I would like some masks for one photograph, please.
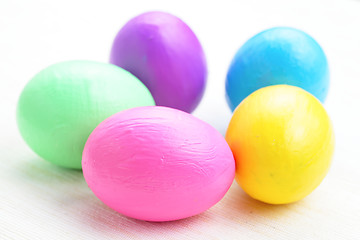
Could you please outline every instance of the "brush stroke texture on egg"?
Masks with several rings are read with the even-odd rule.
[[[191,29],[180,19],[170,14],[162,12],[149,12],[140,15],[130,20],[119,32],[114,40],[111,52],[110,62],[127,70],[139,78],[148,88],[152,94],[157,105],[170,107],[182,110],[188,112],[192,112],[199,103],[203,95],[206,83],[207,71],[205,56],[201,44]]]
[[[109,118],[100,124],[89,137],[83,153],[83,173],[88,184],[97,197],[110,207],[123,214],[138,219],[152,221],[165,221],[181,219],[201,213],[215,204],[224,196],[233,181],[235,170],[235,162],[230,149],[222,135],[206,123],[182,111],[164,107],[141,107],[124,111]]]

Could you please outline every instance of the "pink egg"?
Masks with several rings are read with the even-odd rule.
[[[235,162],[231,150],[221,134],[208,124],[185,112],[165,107],[152,106],[129,109],[116,114],[102,122],[91,134],[84,148],[82,164],[84,176],[90,188],[100,200],[113,209],[127,216],[148,221],[167,221],[181,219],[198,214],[206,210],[221,200],[229,188],[233,180],[235,171]]]

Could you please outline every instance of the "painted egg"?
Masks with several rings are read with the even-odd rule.
[[[262,88],[256,91],[247,97],[235,110],[226,134],[226,139],[234,155],[236,163],[236,179],[246,193],[258,200],[273,204],[286,204],[302,199],[313,191],[322,181],[329,169],[334,148],[334,134],[330,120],[323,106],[314,96],[300,88],[286,85],[279,85]]]
[[[114,65],[87,61],[70,61],[53,65],[39,72],[26,86],[22,92],[17,107],[17,120],[20,133],[30,148],[45,160],[64,167],[80,169],[83,149],[88,137],[98,124],[108,117],[122,110],[139,106],[154,105],[154,101],[148,89],[134,76],[128,72]]]
[[[102,122],[91,134],[85,146],[83,154],[83,173],[88,185],[99,199],[113,209],[127,216],[138,219],[150,221],[167,221],[180,219],[192,216],[202,212],[214,205],[222,198],[229,188],[234,178],[235,170],[235,162],[231,150],[222,135],[209,125],[187,113],[171,108],[154,106],[135,108],[124,111],[114,115]]]
[[[226,93],[227,101],[232,111],[237,107],[240,102],[250,94],[260,88],[271,85],[284,84],[297,86],[302,88],[309,92],[323,102],[327,94],[329,86],[329,71],[326,57],[320,45],[311,37],[307,34],[299,30],[286,27],[277,27],[262,32],[254,36],[243,45],[236,54],[229,68],[226,80]]]
[[[206,83],[207,71],[205,56],[199,41],[191,29],[180,19],[170,14],[162,12],[148,12],[131,19],[119,32],[114,40],[111,52],[110,62],[127,70],[139,78],[148,88],[152,94],[157,105],[170,107],[182,110],[188,112],[192,112],[199,103],[203,95]]]

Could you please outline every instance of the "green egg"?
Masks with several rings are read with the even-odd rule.
[[[81,169],[82,152],[87,138],[97,125],[109,116],[126,109],[142,106],[150,106],[155,104],[153,98],[147,88],[134,76],[125,70],[110,64],[87,61],[71,61],[55,64],[39,72],[25,87],[21,94],[17,108],[17,121],[20,132],[23,138],[33,151],[46,160],[62,167]]]

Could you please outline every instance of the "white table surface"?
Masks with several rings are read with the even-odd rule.
[[[85,1],[66,0],[58,1],[34,0],[30,1],[0,0],[0,128],[0,239],[188,239],[360,239],[360,86],[360,1],[353,0],[299,1],[272,0],[256,1],[118,1]],[[328,56],[331,73],[331,87],[325,106],[332,118],[336,134],[336,149],[331,170],[321,185],[306,198],[294,204],[278,206],[267,205],[249,198],[235,182],[224,199],[205,213],[183,220],[164,223],[150,223],[127,218],[108,208],[94,196],[86,184],[80,171],[67,170],[51,165],[34,154],[22,140],[17,130],[15,118],[15,108],[18,97],[26,82],[41,69],[51,64],[64,60],[83,59],[107,62],[112,41],[119,28],[133,16],[149,10],[163,10],[177,15],[190,25],[200,39],[206,52],[209,69],[209,76],[205,97],[194,114],[212,125],[224,134],[231,115],[224,98],[224,80],[228,66],[237,49],[249,38],[256,33],[267,28],[277,26],[292,26],[306,31],[320,43]]]

